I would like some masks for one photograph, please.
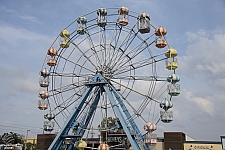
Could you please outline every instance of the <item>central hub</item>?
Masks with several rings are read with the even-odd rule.
[[[97,69],[97,73],[101,74],[102,76],[107,78],[111,78],[113,73],[112,74],[112,69],[111,68],[107,66],[104,66],[98,70]]]
[[[104,71],[100,69],[96,72],[102,75],[104,78],[105,75]]]

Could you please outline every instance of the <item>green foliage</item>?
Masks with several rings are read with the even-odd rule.
[[[98,128],[104,129],[109,128],[116,128],[116,124],[115,123],[118,119],[119,118],[115,118],[109,117],[107,118],[105,117],[98,126]]]
[[[36,150],[36,144],[33,144],[29,142],[29,143],[26,144],[27,150],[32,150],[30,149],[35,150]]]
[[[106,130],[106,128],[108,132],[124,132],[122,127],[120,128],[118,128],[117,124],[116,126],[116,121],[118,124],[117,120],[118,121],[120,120],[117,118],[108,117],[108,118],[105,117],[98,126],[100,132],[102,132],[101,134],[105,134],[103,132],[102,130]]]
[[[19,133],[10,132],[8,133],[4,133],[4,134],[0,136],[0,144],[19,144],[17,143],[23,144],[24,142],[23,138],[24,140],[24,135],[18,134]]]

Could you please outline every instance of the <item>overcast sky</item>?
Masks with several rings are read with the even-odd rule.
[[[158,26],[163,25],[168,31],[167,40],[170,45],[177,49],[178,53],[179,67],[176,72],[180,77],[181,93],[173,102],[174,105],[173,110],[175,114],[173,123],[167,124],[160,124],[156,132],[159,136],[163,136],[163,132],[174,131],[182,132],[198,140],[203,140],[220,141],[220,136],[225,134],[224,126],[225,122],[225,39],[225,0],[172,0],[174,1],[132,0],[113,1],[111,0],[72,0],[38,1],[22,0],[18,1],[14,0],[0,0],[0,85],[0,135],[11,130],[26,135],[26,130],[30,129],[29,136],[35,136],[35,134],[43,132],[39,129],[43,126],[43,113],[37,109],[37,105],[39,88],[39,72],[42,66],[47,50],[62,29],[66,27],[70,22],[74,21],[77,17],[99,8],[117,8],[124,6],[136,12],[146,12],[151,15],[151,20]]]

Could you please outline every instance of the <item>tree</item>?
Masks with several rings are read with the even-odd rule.
[[[107,118],[105,117],[98,126],[101,136],[100,134],[99,136],[103,137],[104,140],[105,138],[106,133],[111,133],[119,132],[123,132],[123,129],[118,118],[109,117]],[[106,131],[107,129],[107,132]]]
[[[99,130],[100,129],[113,128],[111,129],[116,128],[116,124],[115,123],[118,119],[119,118],[115,118],[109,117],[107,118],[105,117],[98,126]]]
[[[4,133],[4,134],[0,136],[0,144],[19,144],[17,143],[23,144],[24,142],[24,140],[23,140],[25,136],[24,135],[12,132],[8,132],[10,133]]]
[[[30,150],[36,150],[36,144],[30,143],[31,142],[27,143],[27,149]]]
[[[101,133],[101,130],[108,129],[110,129],[110,132],[123,132],[123,129],[121,124],[118,118],[114,118],[110,117],[107,118],[105,117],[98,126],[98,127]]]

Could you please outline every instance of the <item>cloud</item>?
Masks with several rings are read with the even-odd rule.
[[[38,19],[37,17],[26,15],[22,16],[18,16],[22,19],[36,23],[41,24],[41,23]]]
[[[37,41],[35,42],[42,40],[40,41],[45,41],[45,40],[49,41],[49,37],[45,35],[41,35],[41,34],[30,31],[24,28],[15,27],[5,24],[7,25],[0,25],[0,39],[1,39],[8,43],[18,44],[18,42],[25,41],[28,43],[31,41]],[[19,44],[21,44],[20,42]]]
[[[24,28],[16,27],[10,25],[4,24],[0,24],[0,43],[2,46],[0,50],[1,55],[0,58],[0,84],[5,86],[1,89],[0,96],[0,100],[3,101],[6,99],[11,101],[7,102],[13,104],[18,104],[18,99],[24,98],[22,102],[28,101],[37,100],[38,90],[39,86],[38,84],[39,76],[39,72],[48,48],[53,38],[45,35],[28,30]],[[29,99],[32,94],[36,98]]]
[[[193,41],[198,40],[198,39],[206,36],[206,31],[205,31],[201,29],[202,30],[200,30],[196,33],[190,32],[186,32],[185,34],[187,38],[188,41]]]
[[[208,31],[200,30],[196,33],[190,32],[186,32],[186,39],[190,42],[191,42],[186,51],[186,57],[188,57],[184,60],[196,59],[196,60],[192,62],[192,64],[200,61],[203,63],[210,62],[210,63],[215,62],[222,62],[224,61],[218,58],[224,58],[221,55],[225,53],[224,49],[225,45],[224,41],[225,39],[225,34],[218,31]]]
[[[213,103],[212,98],[208,97],[201,97],[195,96],[191,93],[193,92],[189,92],[183,91],[184,97],[186,97],[186,101],[187,100],[191,102],[192,102],[192,106],[196,105],[201,111],[206,113],[212,116],[215,114],[214,104]]]
[[[0,73],[1,71],[0,78],[1,79],[0,81],[1,85],[5,85],[5,87],[3,88],[10,90],[7,92],[5,92],[1,94],[11,95],[15,95],[15,93],[21,93],[19,92],[26,93],[30,93],[37,92],[38,90],[38,73],[37,75],[33,75],[35,74],[29,72],[28,70],[19,68],[18,69],[10,67],[10,68],[0,65]],[[8,92],[12,94],[7,94]]]
[[[209,85],[221,87],[221,85],[217,84],[221,81],[224,82],[225,76],[225,63],[224,59],[225,53],[225,34],[220,32],[212,31],[212,32],[200,30],[199,32],[195,33],[189,33],[191,32],[186,33],[188,41],[191,42],[186,51],[186,55],[182,56],[179,60],[179,72],[186,77],[189,78],[206,82]],[[216,84],[213,83],[218,83]]]
[[[175,126],[181,124],[186,124],[182,128],[184,132],[198,139],[203,136],[206,136],[205,130],[209,130],[205,127],[199,127],[207,122],[212,122],[216,128],[215,127],[214,133],[210,133],[212,136],[219,135],[220,129],[222,128],[217,122],[222,120],[219,118],[224,117],[223,105],[224,103],[224,91],[223,91],[225,83],[225,63],[224,59],[225,53],[225,33],[220,30],[215,30],[209,31],[200,29],[196,32],[186,32],[184,38],[187,42],[187,48],[182,56],[179,57],[179,68],[177,71],[181,79],[180,83],[181,87],[181,94],[176,98],[180,101],[174,101],[174,110],[176,113],[174,114],[174,120]],[[187,127],[193,125],[194,122],[196,128],[190,129]],[[198,135],[194,132],[203,133],[203,134]],[[173,129],[172,126],[168,128]]]
[[[11,14],[15,13],[15,10],[4,7],[1,7],[2,10],[8,13],[12,13]]]

